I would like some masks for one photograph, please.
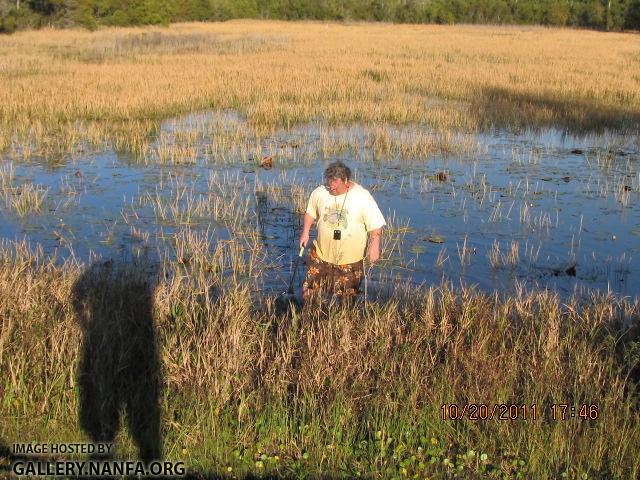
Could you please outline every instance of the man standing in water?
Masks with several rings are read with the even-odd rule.
[[[364,188],[351,180],[351,171],[344,163],[338,161],[329,165],[324,172],[324,185],[317,188],[311,194],[304,218],[303,228],[300,238],[300,247],[308,245],[311,227],[316,221],[318,233],[309,254],[307,275],[303,285],[303,295],[306,300],[314,289],[325,289],[339,296],[352,296],[357,294],[363,277],[363,259],[367,251],[370,263],[375,263],[380,257],[381,231],[386,222],[372,195]]]

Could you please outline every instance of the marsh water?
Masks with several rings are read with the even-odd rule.
[[[633,297],[640,295],[640,152],[637,134],[605,133],[576,136],[550,129],[542,132],[489,132],[465,137],[474,146],[462,153],[411,155],[389,152],[382,156],[367,140],[364,127],[325,129],[314,125],[278,132],[250,147],[219,149],[213,136],[202,132],[189,136],[215,120],[216,125],[241,122],[237,115],[204,113],[164,122],[153,141],[154,153],[146,162],[127,153],[78,151],[75,155],[54,160],[39,157],[26,162],[6,157],[1,161],[6,175],[11,170],[12,186],[31,182],[47,192],[41,212],[19,215],[5,202],[1,206],[0,237],[12,240],[27,239],[32,246],[41,245],[46,254],[62,260],[73,256],[78,259],[148,257],[152,259],[180,257],[175,240],[186,231],[198,233],[212,249],[228,239],[259,243],[266,274],[260,278],[260,288],[268,293],[285,289],[295,255],[305,198],[322,180],[322,172],[329,162],[340,159],[352,167],[356,181],[371,190],[390,225],[385,234],[383,261],[367,269],[371,290],[381,290],[394,282],[419,285],[449,281],[454,285],[476,285],[480,290],[508,292],[518,288],[550,288],[565,296],[593,291]],[[165,145],[174,146],[173,161],[161,161]],[[190,137],[188,149],[176,149],[177,139]],[[259,166],[264,156],[274,163],[270,170]],[[328,137],[334,139],[333,148],[322,148]],[[351,142],[338,148],[345,137]]]

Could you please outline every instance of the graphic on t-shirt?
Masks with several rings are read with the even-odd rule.
[[[348,229],[348,222],[347,218],[348,214],[348,210],[341,208],[339,209],[335,207],[327,207],[323,216],[323,221],[331,226],[331,228],[335,228]]]

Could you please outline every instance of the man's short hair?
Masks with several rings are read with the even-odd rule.
[[[350,180],[351,176],[351,170],[342,161],[337,161],[332,163],[325,169],[324,176],[325,180],[327,181],[335,179]]]

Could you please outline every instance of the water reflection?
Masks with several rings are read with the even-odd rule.
[[[120,255],[177,259],[185,231],[194,231],[206,236],[210,250],[221,240],[258,238],[265,257],[271,265],[261,288],[275,292],[283,291],[296,254],[295,245],[306,195],[319,183],[326,163],[339,158],[352,166],[357,180],[373,192],[385,215],[394,219],[385,235],[386,259],[371,272],[372,285],[398,277],[409,283],[438,283],[444,280],[477,284],[481,289],[508,291],[521,285],[558,290],[562,295],[592,289],[637,297],[640,293],[639,229],[640,155],[637,135],[624,135],[608,132],[579,137],[555,130],[487,133],[474,136],[475,148],[463,154],[417,156],[394,154],[379,156],[365,128],[330,129],[315,125],[275,134],[267,139],[252,139],[239,116],[199,114],[163,124],[153,148],[157,150],[178,138],[192,138],[196,154],[191,164],[162,164],[156,153],[146,164],[110,151],[87,156],[53,169],[37,163],[15,166],[15,183],[29,182],[49,188],[43,213],[20,217],[9,208],[1,210],[0,236],[11,239],[25,236],[62,260],[71,255],[88,260],[92,252],[107,258]],[[223,153],[200,128],[213,123],[236,132],[248,144],[232,144]],[[260,169],[259,158],[273,154],[274,169]],[[340,148],[342,142],[359,148]],[[402,130],[393,134],[401,140]]]

